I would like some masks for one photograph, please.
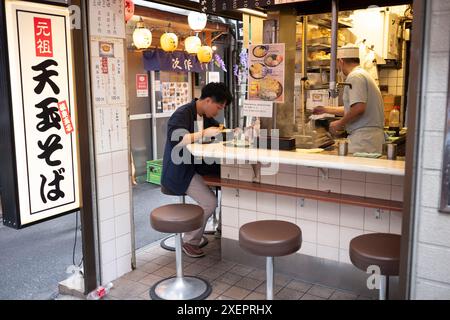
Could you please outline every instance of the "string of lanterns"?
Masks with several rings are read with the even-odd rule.
[[[207,14],[191,11],[188,16],[188,22],[189,26],[195,33],[195,35],[187,37],[184,42],[186,52],[190,54],[196,54],[198,59],[202,63],[209,63],[213,57],[213,50],[210,46],[202,45],[201,39],[198,37],[198,33],[202,31],[206,27],[207,21]],[[152,32],[146,27],[141,16],[133,32],[133,44],[138,49],[146,49],[150,47],[152,42]],[[167,52],[172,52],[176,50],[178,46],[178,36],[172,32],[164,32],[160,38],[160,45],[162,49]],[[125,20],[129,21],[134,13],[134,4],[132,0],[125,0]]]

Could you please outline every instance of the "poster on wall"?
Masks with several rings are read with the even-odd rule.
[[[123,0],[118,0],[98,1],[89,1],[89,8],[90,35],[93,36],[108,37],[125,38],[125,25],[123,22],[125,18],[124,13],[124,5]]]
[[[148,78],[147,74],[136,74],[136,96],[139,97],[148,97]]]
[[[4,220],[15,221],[12,227],[19,228],[65,213],[77,210],[80,206],[79,175],[77,137],[76,108],[74,101],[74,91],[72,61],[72,54],[69,10],[66,8],[27,2],[6,2],[7,37],[8,41],[13,122],[19,210],[14,218],[8,212],[4,213]]]
[[[189,82],[161,82],[162,97],[161,101],[162,107],[159,111],[159,113],[171,113],[181,106],[189,102]]]
[[[249,96],[248,100],[260,100],[284,103],[285,54],[285,43],[279,43],[275,44],[249,45],[248,62],[248,92]]]

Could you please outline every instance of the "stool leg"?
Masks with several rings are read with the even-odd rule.
[[[380,275],[380,281],[379,296],[379,300],[386,300],[387,286],[387,277],[383,275]]]
[[[273,284],[274,280],[273,267],[274,269],[273,262],[273,257],[266,257],[266,299],[269,300],[273,300]]]
[[[175,236],[175,243],[176,263],[176,271],[178,279],[183,277],[182,256],[182,234],[180,233],[176,233]]]

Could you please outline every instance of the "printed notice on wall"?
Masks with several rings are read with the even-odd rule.
[[[273,102],[267,101],[259,101],[245,100],[243,104],[242,114],[243,116],[247,116],[266,117],[271,118],[273,113]]]
[[[147,74],[136,74],[136,91],[137,97],[148,97],[148,78]]]
[[[121,38],[125,38],[124,9],[124,4],[123,0],[95,0],[89,1],[90,9],[89,13],[90,15],[90,36],[103,36]]]
[[[248,78],[248,86],[249,100],[262,100],[283,103],[284,99],[285,55],[285,46],[283,42],[278,44],[271,44],[253,45],[249,46],[248,63],[249,69]]]

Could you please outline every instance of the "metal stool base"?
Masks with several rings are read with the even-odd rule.
[[[212,290],[211,285],[206,281],[200,278],[191,276],[184,276],[182,277],[173,277],[162,280],[153,285],[150,289],[150,297],[154,300],[201,300],[207,298],[210,294]]]
[[[174,234],[171,235],[161,240],[160,245],[162,248],[171,251],[175,251],[175,239]],[[203,236],[201,241],[199,247],[202,248],[207,245],[209,241],[208,240],[205,236]]]

